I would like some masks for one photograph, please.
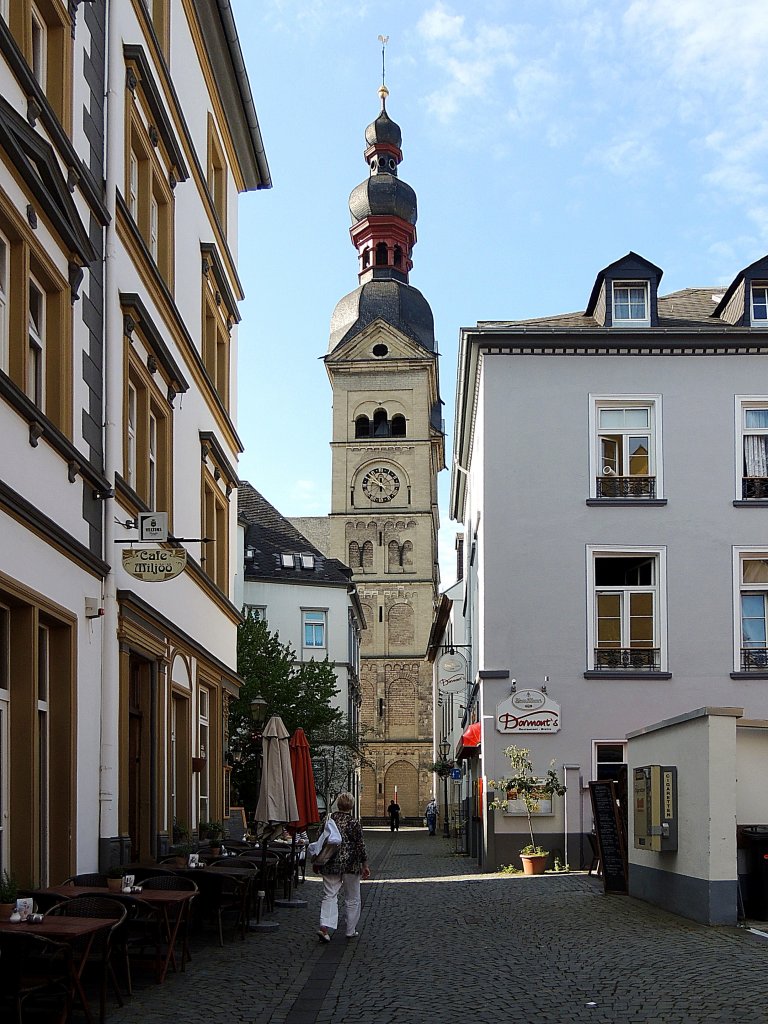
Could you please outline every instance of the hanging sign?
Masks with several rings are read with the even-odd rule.
[[[457,652],[446,652],[438,659],[437,668],[437,679],[438,687],[444,687],[458,685],[466,686],[467,680],[467,663],[463,655]]]
[[[536,689],[520,689],[496,706],[496,729],[501,733],[554,733],[560,731],[560,705],[545,693]]]
[[[174,578],[185,570],[187,563],[187,549],[172,549],[142,548],[122,551],[122,561],[124,570],[136,578],[148,582],[158,582]]]

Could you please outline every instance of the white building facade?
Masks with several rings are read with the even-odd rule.
[[[764,523],[768,481],[768,394],[760,385],[768,338],[768,260],[761,260],[741,272],[728,289],[687,289],[662,298],[658,293],[660,269],[632,253],[599,273],[585,312],[521,322],[486,323],[461,331],[451,513],[465,528],[465,613],[469,620],[474,678],[471,714],[482,726],[474,807],[482,830],[478,856],[487,868],[512,861],[525,841],[525,818],[488,810],[490,782],[503,776],[509,765],[502,751],[510,744],[528,747],[542,776],[553,760],[568,790],[536,819],[536,841],[575,867],[588,858],[585,837],[592,827],[588,782],[609,777],[624,784],[627,733],[703,705],[740,706],[751,719],[766,717],[768,561]]]
[[[0,748],[2,755],[0,864],[27,886],[59,881],[75,871],[162,852],[172,839],[174,822],[188,829],[223,811],[226,702],[237,692],[235,577],[237,460],[242,447],[236,428],[237,305],[243,294],[236,266],[238,193],[272,183],[229,9],[192,0],[70,5],[15,2],[0,6],[0,415],[4,441],[0,465]],[[136,517],[144,511],[167,512],[171,539],[161,550],[184,547],[190,556],[184,574],[160,583],[137,579],[122,568],[122,553],[137,540]]]

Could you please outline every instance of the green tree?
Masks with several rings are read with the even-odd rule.
[[[250,610],[238,631],[238,672],[244,681],[237,701],[232,704],[229,723],[232,784],[237,797],[248,811],[254,809],[258,796],[259,735],[252,722],[250,706],[253,699],[260,695],[266,702],[266,716],[279,715],[291,735],[300,725],[304,730],[311,746],[315,735],[321,734],[343,718],[342,712],[330,703],[339,690],[334,668],[328,660],[297,664],[295,652],[289,644],[281,644],[278,633],[271,633],[264,621],[257,621]]]
[[[353,774],[366,760],[361,751],[361,735],[355,735],[346,718],[342,718],[315,735],[311,744],[317,791],[324,798],[326,808],[330,808],[333,802],[340,793],[351,789]]]

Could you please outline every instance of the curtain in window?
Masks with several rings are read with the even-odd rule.
[[[768,435],[752,435],[746,434],[744,438],[744,453],[745,475],[749,477],[768,477]]]

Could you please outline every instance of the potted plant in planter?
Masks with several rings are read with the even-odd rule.
[[[18,884],[14,876],[10,875],[6,869],[0,877],[0,920],[8,920],[16,908],[16,902],[18,895]]]
[[[548,852],[536,843],[534,836],[532,815],[539,810],[539,800],[564,795],[567,790],[561,783],[552,761],[544,779],[534,775],[533,766],[528,749],[513,745],[505,749],[505,755],[509,758],[512,774],[507,778],[489,783],[495,789],[500,789],[507,795],[502,799],[494,799],[490,806],[495,809],[506,810],[510,801],[514,799],[521,800],[525,807],[531,842],[519,851],[525,874],[544,874]]]
[[[189,860],[189,855],[196,852],[196,845],[187,841],[175,845],[172,852],[176,859],[176,867],[187,867]]]
[[[110,890],[118,892],[122,891],[123,885],[123,876],[124,874],[122,866],[116,865],[109,868],[106,873],[107,885]]]
[[[209,841],[211,853],[216,855],[220,854],[224,832],[224,828],[221,822],[216,821],[200,822],[199,830],[200,838],[207,838]]]

